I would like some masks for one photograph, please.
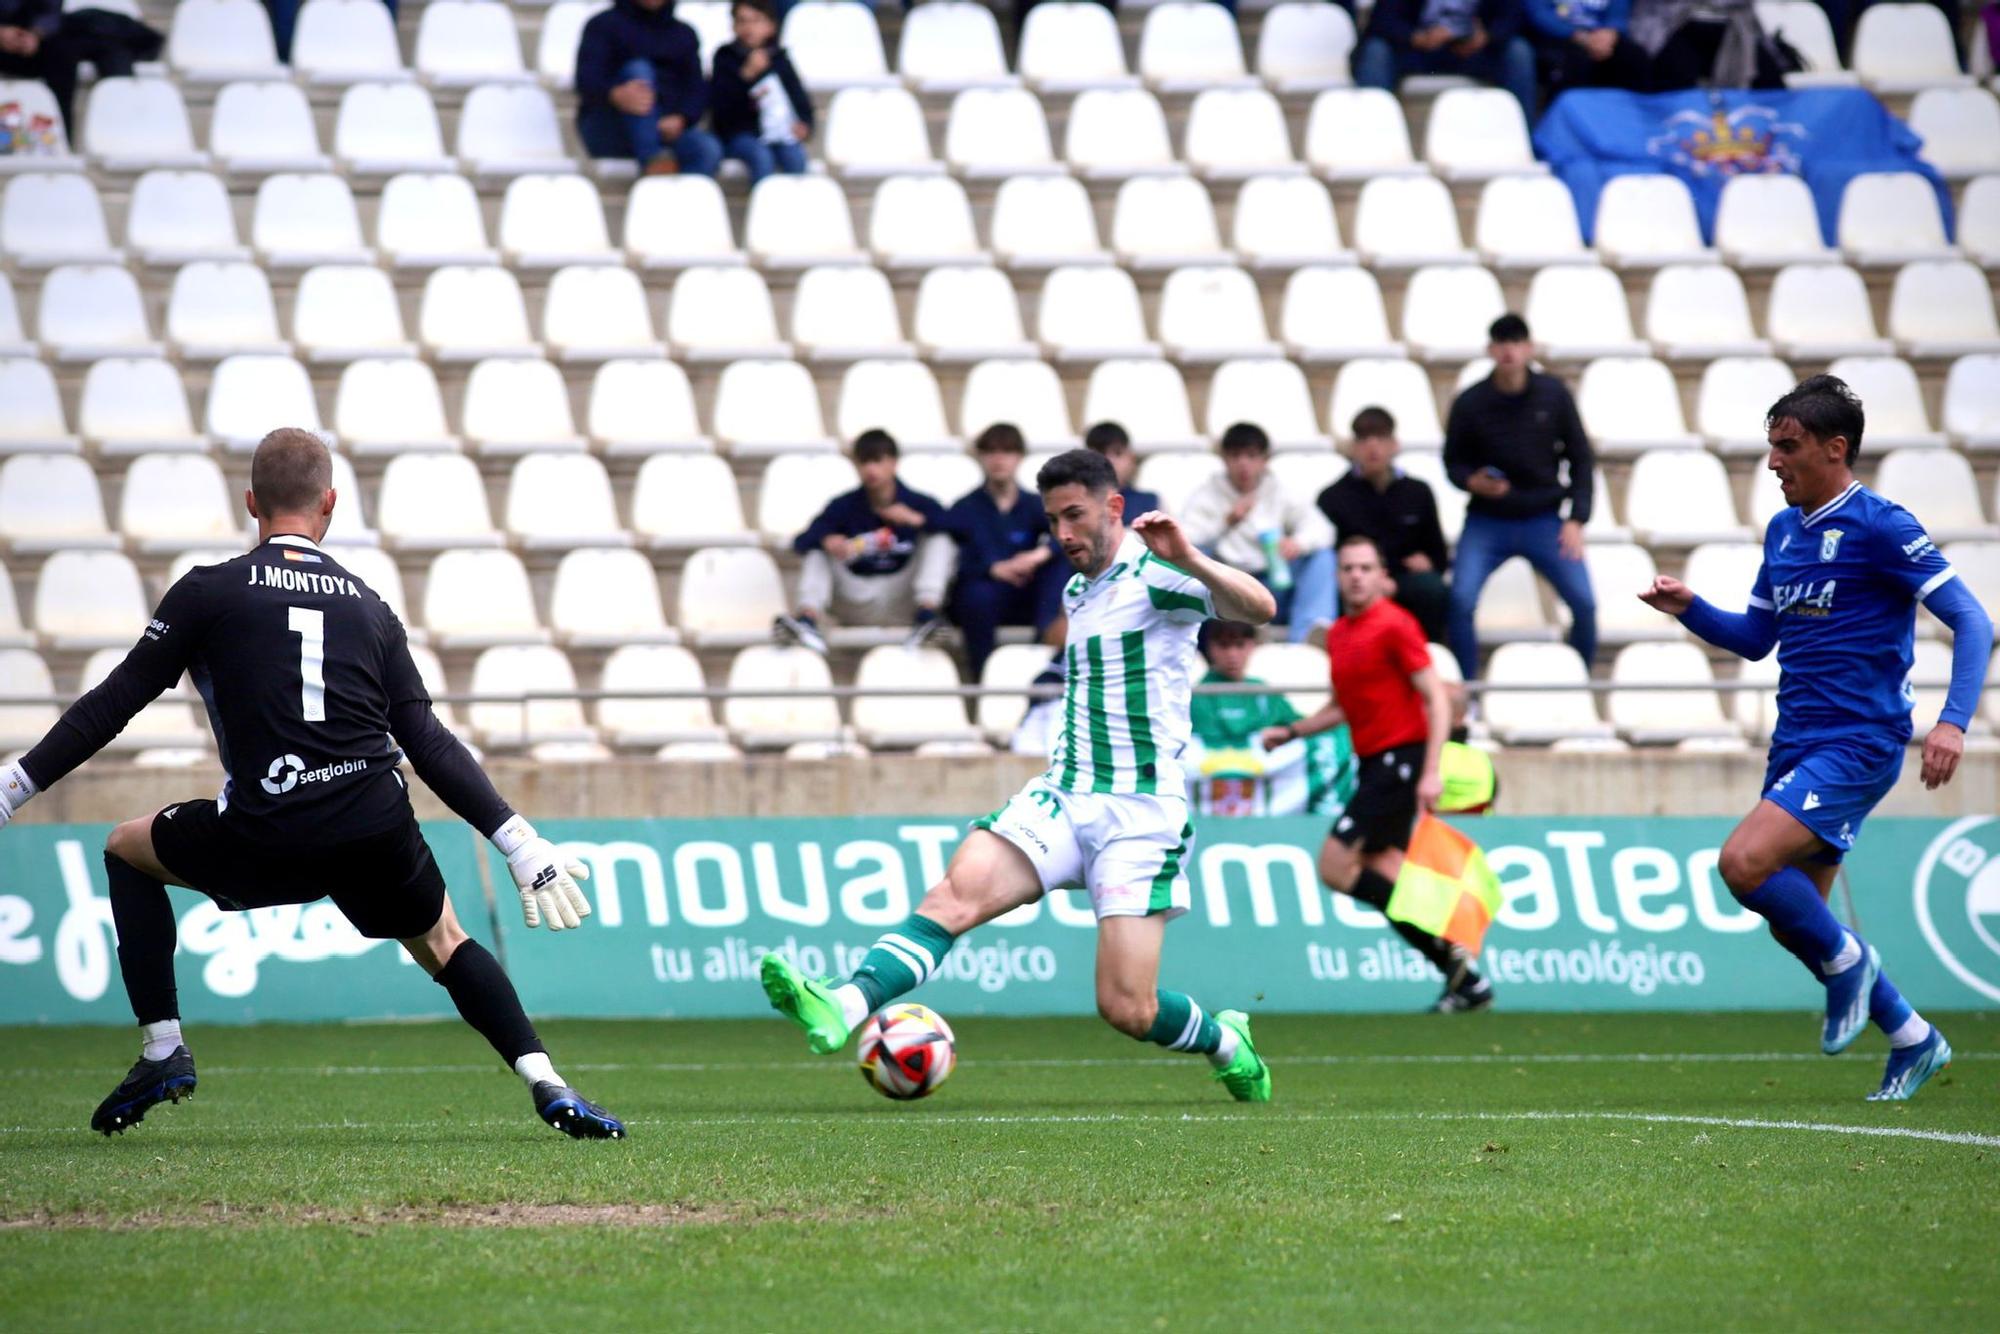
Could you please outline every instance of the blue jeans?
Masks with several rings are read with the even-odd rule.
[[[1370,37],[1362,41],[1353,58],[1352,69],[1354,84],[1393,92],[1402,79],[1414,74],[1461,75],[1503,88],[1516,97],[1530,126],[1535,122],[1538,99],[1536,62],[1533,49],[1525,38],[1515,37],[1497,49],[1490,45],[1469,58],[1456,55],[1446,47],[1427,52],[1393,47],[1383,38]]]
[[[1282,591],[1271,589],[1278,604],[1277,621],[1287,624],[1289,642],[1304,642],[1314,622],[1331,622],[1338,614],[1335,602],[1335,562],[1333,549],[1321,549],[1310,553],[1291,564],[1292,587]],[[1267,572],[1257,576],[1267,588],[1271,587]]]
[[[750,180],[753,185],[775,172],[785,174],[803,174],[806,170],[806,158],[802,145],[796,141],[764,141],[753,133],[743,132],[731,136],[722,143],[722,157],[742,162],[748,170]]]
[[[595,158],[631,158],[643,166],[671,147],[683,174],[713,176],[722,158],[722,147],[713,134],[690,127],[668,145],[658,129],[659,111],[640,115],[626,115],[607,103],[582,106],[578,114],[578,132],[587,151]],[[664,101],[650,61],[632,60],[619,69],[619,82],[638,80],[654,84],[656,105]]]
[[[1480,675],[1475,610],[1484,584],[1498,567],[1514,556],[1524,557],[1553,587],[1572,613],[1572,626],[1567,640],[1588,665],[1594,659],[1597,643],[1594,595],[1584,561],[1564,559],[1558,548],[1562,517],[1555,512],[1528,518],[1507,518],[1468,513],[1454,558],[1449,621],[1450,645],[1467,680]]]

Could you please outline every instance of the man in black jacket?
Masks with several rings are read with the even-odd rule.
[[[1504,88],[1517,98],[1530,125],[1536,116],[1538,97],[1534,52],[1523,33],[1523,0],[1378,0],[1352,64],[1355,85],[1394,91],[1402,79],[1414,74],[1461,75]]]
[[[711,125],[725,156],[745,163],[753,186],[771,173],[800,174],[807,170],[803,143],[814,130],[813,106],[786,51],[775,43],[778,27],[772,0],[737,0],[732,11],[736,40],[717,49],[713,61]]]
[[[673,0],[615,0],[613,6],[586,22],[579,41],[574,81],[578,102],[578,132],[593,158],[633,158],[647,174],[684,173],[713,176],[722,156],[715,136],[696,127],[708,107],[708,86],[702,71],[698,38],[691,27],[673,17]]]
[[[1573,613],[1569,641],[1588,665],[1596,650],[1595,601],[1584,558],[1583,526],[1589,521],[1593,497],[1593,454],[1571,394],[1558,378],[1531,369],[1532,343],[1528,326],[1519,316],[1507,314],[1494,321],[1489,331],[1493,373],[1458,395],[1447,421],[1444,460],[1448,479],[1472,496],[1457,550],[1449,619],[1450,644],[1467,680],[1479,675],[1475,612],[1482,587],[1494,570],[1513,556],[1524,556],[1553,587]]]
[[[1351,470],[1320,493],[1316,503],[1336,529],[1336,544],[1358,534],[1374,541],[1395,583],[1395,601],[1416,616],[1428,639],[1436,642],[1444,636],[1448,595],[1444,577],[1449,561],[1432,489],[1422,480],[1404,475],[1392,462],[1399,449],[1393,416],[1381,407],[1368,407],[1357,413],[1352,423]]]

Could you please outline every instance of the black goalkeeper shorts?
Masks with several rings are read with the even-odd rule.
[[[1421,775],[1425,751],[1423,743],[1390,749],[1358,760],[1357,790],[1330,832],[1332,838],[1369,854],[1394,848],[1407,849],[1418,813],[1417,785]]]
[[[227,911],[306,903],[329,897],[361,934],[372,939],[410,939],[424,936],[441,917],[446,897],[446,884],[413,814],[388,829],[326,846],[270,845],[253,841],[233,827],[214,800],[199,799],[164,807],[150,826],[155,855],[177,883],[199,891]]]

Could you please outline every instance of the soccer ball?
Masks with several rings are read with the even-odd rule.
[[[894,1100],[911,1100],[927,1096],[943,1083],[955,1067],[955,1040],[951,1028],[943,1018],[922,1004],[901,1003],[890,1005],[869,1019],[863,1029],[858,1044],[859,1069],[864,1079],[879,1092]]]

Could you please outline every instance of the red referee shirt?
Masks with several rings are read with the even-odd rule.
[[[1337,702],[1346,714],[1356,754],[1365,758],[1390,749],[1427,741],[1428,731],[1424,696],[1413,686],[1412,676],[1432,664],[1427,641],[1414,615],[1384,596],[1359,615],[1343,615],[1332,624],[1327,641],[1331,681]]]

